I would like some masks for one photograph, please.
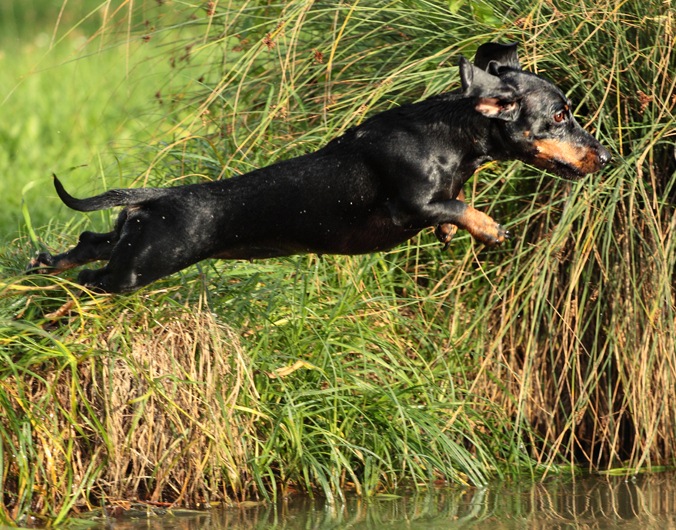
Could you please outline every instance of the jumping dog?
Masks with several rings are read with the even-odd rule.
[[[30,272],[58,272],[94,261],[108,260],[103,268],[80,271],[78,282],[95,290],[116,293],[131,291],[207,258],[236,259],[268,258],[304,253],[353,255],[387,250],[411,238],[426,227],[435,227],[438,239],[446,244],[458,228],[467,230],[478,241],[490,245],[502,243],[510,235],[499,223],[464,202],[463,185],[481,165],[491,160],[518,159],[570,179],[598,171],[611,159],[610,153],[595,138],[581,128],[571,113],[571,103],[561,91],[547,80],[521,69],[515,44],[486,43],[478,48],[473,64],[461,56],[459,66],[462,89],[376,114],[316,151],[237,176],[213,182],[164,188],[114,189],[90,198],[78,199],[68,194],[58,179],[54,179],[57,194],[68,207],[80,211],[94,211],[124,205],[113,230],[107,233],[82,232],[76,247],[56,256],[42,252],[27,266]]]

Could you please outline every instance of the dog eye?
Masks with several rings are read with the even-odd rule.
[[[567,111],[563,110],[561,110],[554,114],[553,118],[556,123],[560,123],[564,122],[567,118]]]

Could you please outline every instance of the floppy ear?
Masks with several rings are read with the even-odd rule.
[[[483,70],[495,75],[497,75],[502,68],[521,70],[517,52],[517,43],[506,44],[494,43],[487,43],[480,46],[477,50],[474,61],[474,65]]]
[[[519,105],[515,88],[504,82],[500,78],[485,71],[472,64],[462,56],[460,62],[460,75],[462,84],[463,96],[470,98],[476,98],[475,110],[488,118],[496,118],[508,121],[513,121],[518,117]]]

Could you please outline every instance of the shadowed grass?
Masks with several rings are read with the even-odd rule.
[[[658,0],[641,3],[599,2],[498,4],[424,2],[327,4],[242,2],[240,6],[183,6],[182,19],[153,18],[138,31],[152,42],[174,34],[178,45],[162,48],[172,71],[186,86],[158,93],[167,116],[158,126],[158,142],[142,152],[145,169],[133,179],[128,170],[102,168],[104,183],[166,184],[222,178],[314,149],[374,112],[457,87],[457,54],[471,55],[478,44],[490,40],[518,40],[524,67],[555,80],[574,101],[576,115],[614,153],[614,163],[601,174],[570,183],[516,163],[487,165],[467,186],[472,203],[507,225],[516,237],[502,248],[486,250],[461,232],[445,254],[427,233],[390,252],[358,257],[308,256],[258,262],[205,262],[128,297],[79,296],[67,279],[17,276],[31,252],[24,238],[3,250],[0,292],[2,368],[0,400],[7,413],[0,432],[3,457],[3,519],[22,522],[30,513],[60,522],[73,508],[132,497],[197,505],[223,500],[271,499],[300,490],[339,500],[350,490],[368,496],[406,484],[445,483],[483,485],[493,478],[532,477],[577,470],[621,468],[625,474],[658,465],[673,465],[676,440],[673,271],[675,263],[673,198],[675,125],[674,10]],[[72,244],[84,224],[104,225],[104,216],[34,227],[42,245],[55,250]],[[100,190],[101,176],[88,187]]]

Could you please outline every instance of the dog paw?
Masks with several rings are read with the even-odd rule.
[[[438,224],[434,231],[435,235],[439,241],[443,244],[443,250],[448,249],[451,241],[457,232],[458,228],[456,225],[449,223]]]
[[[481,222],[477,223],[470,228],[470,233],[477,241],[490,246],[499,245],[511,237],[511,233],[501,225],[494,221],[491,217],[485,215],[481,218]]]
[[[27,274],[44,274],[48,272],[53,269],[54,265],[54,260],[51,254],[44,252],[39,254],[34,258],[30,260],[25,270]]]
[[[487,230],[479,234],[475,235],[475,239],[484,244],[491,246],[499,245],[511,237],[510,231],[505,230],[501,225],[497,224],[491,230]]]
[[[468,230],[474,239],[481,243],[488,245],[497,245],[502,243],[510,237],[510,233],[501,225],[488,215],[468,205],[462,214],[457,219],[457,224],[462,228]]]
[[[502,225],[498,225],[498,235],[497,244],[503,243],[506,240],[511,239],[512,235],[510,231],[505,229]]]
[[[490,229],[486,231],[481,235],[483,237],[476,238],[486,245],[497,245],[501,244],[505,241],[511,237],[510,232],[501,225],[495,223],[495,226]]]

